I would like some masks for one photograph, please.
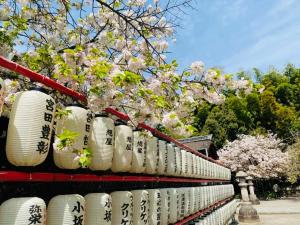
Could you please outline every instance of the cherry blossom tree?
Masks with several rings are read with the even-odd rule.
[[[220,104],[224,101],[223,90],[228,89],[244,90],[247,94],[253,85],[247,81],[232,79],[232,75],[223,75],[219,69],[206,68],[202,61],[193,62],[190,67],[182,72],[178,72],[178,62],[167,59],[168,43],[174,36],[174,30],[178,24],[178,14],[186,7],[191,6],[191,0],[148,1],[144,0],[32,0],[0,0],[0,38],[1,42],[0,53],[21,63],[33,70],[48,76],[68,87],[86,94],[89,108],[94,112],[98,112],[107,107],[112,107],[125,112],[131,117],[134,126],[142,120],[153,126],[160,124],[176,136],[190,136],[193,131],[191,113],[197,105],[204,101]],[[13,95],[18,85],[8,81],[9,85],[6,91],[6,109],[9,110]],[[26,79],[21,85],[26,88]]]
[[[237,139],[231,142],[227,142],[225,146],[221,149],[218,152],[220,162],[221,162],[230,167],[232,171],[236,171],[238,167],[242,167],[248,174],[256,178],[262,178],[281,177],[286,175],[287,168],[288,162],[288,155],[286,152],[282,152],[283,145],[280,139],[276,138],[276,136],[272,134],[267,135],[269,136],[256,135],[258,136],[244,135],[239,135]]]

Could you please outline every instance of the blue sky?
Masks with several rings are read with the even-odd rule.
[[[194,0],[194,4],[195,10],[186,10],[187,15],[183,15],[180,23],[181,27],[177,29],[176,42],[170,46],[171,54],[167,57],[170,59],[176,58],[182,68],[186,68],[194,61],[201,60],[209,67],[216,66],[223,69],[227,73],[233,73],[243,70],[250,71],[254,66],[264,71],[268,70],[272,65],[280,70],[288,63],[292,63],[297,66],[300,66],[300,0]]]

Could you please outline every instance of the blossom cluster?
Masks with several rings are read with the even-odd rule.
[[[280,139],[276,138],[276,136],[272,134],[268,134],[268,136],[259,135],[255,136],[247,135],[240,135],[235,141],[231,142],[227,142],[225,146],[217,152],[221,162],[230,167],[232,171],[236,171],[240,167],[250,175],[256,178],[263,178],[280,177],[286,175],[288,158],[288,153],[282,151],[283,145]]]

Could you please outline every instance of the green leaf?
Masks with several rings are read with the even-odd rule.
[[[102,61],[100,62],[99,62],[91,67],[91,71],[96,77],[100,79],[105,78],[108,74],[111,68],[111,65],[106,62]]]
[[[79,164],[82,168],[84,168],[88,167],[91,163],[91,155],[92,157],[91,150],[89,148],[85,148],[81,151],[84,152],[80,155]]]
[[[57,137],[58,137],[60,141],[59,148],[61,149],[67,146],[71,146],[74,142],[76,137],[77,137],[80,135],[76,132],[74,132],[67,129],[63,129],[63,132],[62,133],[57,135]]]
[[[68,109],[64,109],[58,108],[56,110],[55,116],[57,119],[61,119],[67,116],[71,113],[72,113],[72,110]]]

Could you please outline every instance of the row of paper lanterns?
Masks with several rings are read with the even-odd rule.
[[[232,201],[212,212],[206,216],[204,217],[200,217],[195,224],[196,225],[221,225],[228,224],[228,223],[234,216],[236,212],[236,209],[238,204],[236,200],[232,200]]]
[[[139,130],[133,131],[131,127],[121,123],[115,125],[111,118],[98,115],[92,119],[89,111],[81,107],[75,106],[69,106],[65,108],[72,111],[66,118],[57,120],[56,129],[56,135],[61,134],[65,128],[79,134],[76,138],[73,145],[74,149],[81,149],[89,147],[92,153],[92,161],[89,167],[92,170],[106,170],[110,169],[114,172],[123,172],[140,173],[201,178],[212,178],[230,180],[230,170],[184,150],[173,144],[154,137],[145,138]],[[6,154],[9,162],[16,166],[35,166],[41,164],[47,157],[50,145],[50,141],[53,128],[56,104],[54,100],[51,96],[39,91],[33,90],[21,92],[17,95],[11,111],[8,129],[6,149]],[[64,169],[75,169],[79,168],[78,158],[72,149],[64,151],[54,150],[54,161],[57,167]]]
[[[66,195],[59,195],[52,198],[48,204],[47,209],[44,201],[37,197],[14,198],[3,202],[0,208],[0,225],[26,225],[30,224],[47,225],[140,225],[164,225],[173,224],[181,220],[186,217],[212,205],[217,202],[233,195],[233,189],[232,185],[220,185],[216,186],[175,188],[122,191],[112,192],[111,194],[103,193],[94,193],[88,194],[84,197],[78,194]]]

